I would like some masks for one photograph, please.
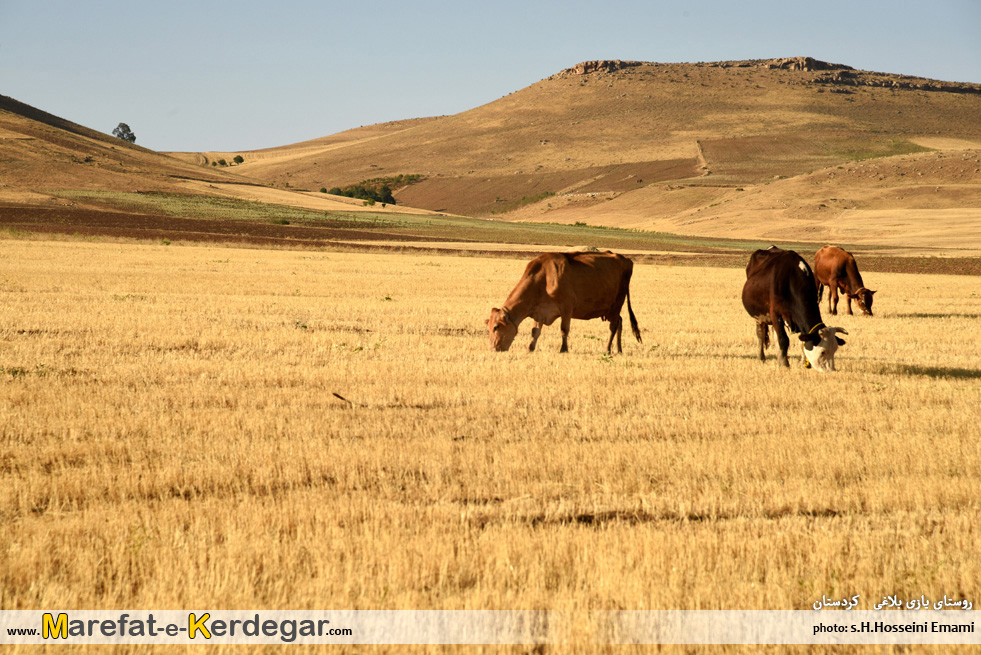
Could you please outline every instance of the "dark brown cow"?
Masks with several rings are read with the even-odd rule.
[[[873,291],[865,288],[854,257],[846,251],[836,246],[826,245],[815,254],[814,269],[816,279],[818,302],[822,299],[824,286],[829,286],[829,313],[836,316],[840,289],[846,294],[847,300],[848,314],[852,315],[852,300],[854,299],[864,315],[872,316]]]
[[[491,348],[497,351],[505,351],[509,349],[523,320],[530,317],[535,321],[529,350],[534,351],[543,325],[551,325],[556,318],[561,318],[562,352],[568,352],[568,336],[572,318],[584,320],[601,318],[610,322],[610,338],[606,349],[609,354],[615,336],[618,352],[622,352],[621,339],[622,326],[621,309],[626,298],[632,330],[637,340],[641,341],[638,325],[630,304],[629,287],[633,265],[630,259],[610,252],[602,253],[572,252],[568,253],[546,253],[538,256],[528,264],[519,282],[500,308],[493,308],[487,322]]]
[[[837,332],[848,334],[844,329],[825,326],[821,319],[813,273],[808,265],[796,252],[783,250],[772,246],[766,250],[757,250],[751,257],[746,269],[747,279],[742,292],[742,301],[747,312],[756,320],[760,360],[765,361],[765,349],[769,344],[769,326],[773,326],[780,348],[779,363],[789,367],[788,350],[790,342],[785,325],[794,333],[800,333],[805,366],[821,371],[835,370],[834,356],[837,348],[845,342],[836,336]]]

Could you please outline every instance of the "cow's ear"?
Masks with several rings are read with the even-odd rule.
[[[877,291],[871,290],[869,290],[870,295],[874,295],[876,292]]]
[[[844,340],[839,337],[835,337],[838,345],[841,346],[845,345],[846,343]]]

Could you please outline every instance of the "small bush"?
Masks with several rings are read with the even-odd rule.
[[[396,201],[392,192],[420,181],[425,177],[419,174],[400,174],[392,177],[375,178],[364,180],[358,184],[348,186],[343,188],[333,186],[328,193],[353,198],[376,202],[395,205]]]
[[[244,158],[240,155],[236,155],[233,160],[235,164],[240,164],[244,163]]]

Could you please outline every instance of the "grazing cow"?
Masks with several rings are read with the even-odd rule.
[[[826,245],[815,254],[814,266],[817,288],[818,302],[822,300],[824,286],[829,286],[829,313],[836,316],[839,297],[838,293],[839,289],[845,292],[847,299],[848,314],[852,315],[852,300],[854,299],[865,316],[872,316],[873,291],[865,288],[854,257],[846,251],[836,246]]]
[[[487,322],[491,348],[497,351],[508,351],[518,331],[518,326],[527,317],[535,321],[529,350],[534,351],[543,325],[550,325],[561,316],[562,352],[568,352],[568,336],[572,318],[584,320],[599,318],[610,322],[610,337],[607,347],[607,354],[611,352],[614,337],[616,337],[618,352],[622,352],[621,339],[622,326],[621,309],[626,298],[633,333],[637,340],[641,341],[638,325],[630,304],[629,287],[633,265],[630,259],[608,251],[604,253],[575,252],[563,253],[546,253],[538,256],[528,264],[520,280],[500,308],[493,308]]]
[[[765,349],[769,344],[769,326],[773,326],[780,348],[779,363],[789,367],[787,354],[790,342],[785,327],[789,326],[792,332],[800,334],[805,367],[820,371],[835,370],[834,356],[838,347],[846,343],[835,334],[848,332],[840,328],[828,327],[822,322],[816,294],[816,287],[813,274],[809,266],[796,252],[783,250],[772,246],[766,250],[757,250],[751,257],[746,269],[747,279],[742,292],[742,301],[747,312],[756,320],[760,360],[765,361]]]

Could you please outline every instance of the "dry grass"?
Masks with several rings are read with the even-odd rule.
[[[574,321],[569,355],[559,356],[557,325],[546,329],[534,355],[522,350],[527,324],[510,354],[489,353],[482,319],[512,288],[525,263],[517,260],[287,252],[110,244],[1,241],[0,251],[0,509],[0,608],[564,609],[801,609],[823,595],[861,594],[864,609],[888,594],[981,598],[981,565],[976,555],[981,521],[981,370],[977,362],[981,288],[977,278],[876,274],[865,281],[878,290],[875,319],[843,316],[832,322],[851,331],[833,376],[753,360],[754,331],[738,300],[742,270],[636,266],[631,294],[645,342],[625,341],[625,356],[602,357],[606,323]]]

